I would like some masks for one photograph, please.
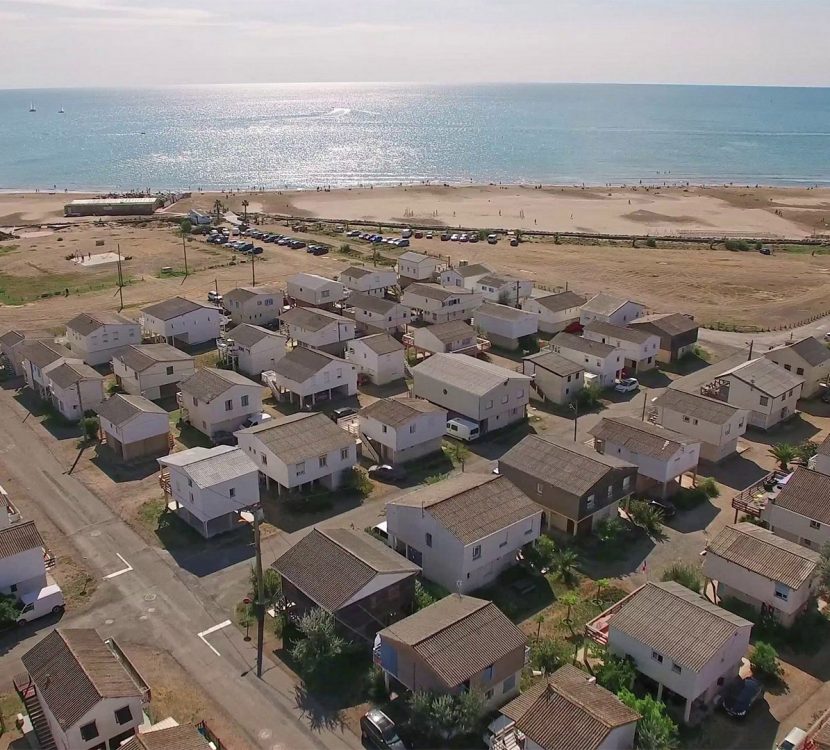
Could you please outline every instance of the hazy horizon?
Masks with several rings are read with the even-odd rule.
[[[0,60],[0,88],[4,89],[339,82],[455,84],[480,83],[586,83],[830,87],[830,57],[824,33],[830,26],[830,4],[822,0],[793,0],[785,5],[771,0],[517,0],[507,4],[489,0],[420,0],[416,7],[401,0],[357,0],[349,4],[328,0],[270,2],[266,0],[236,0],[229,14],[227,4],[216,0],[178,0],[173,8],[164,0],[0,0],[0,39],[5,53]]]

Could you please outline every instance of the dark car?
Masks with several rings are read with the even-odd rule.
[[[747,678],[740,681],[725,697],[722,704],[724,709],[728,715],[734,718],[743,718],[755,702],[756,703],[763,693],[763,686],[761,682],[753,678]]]
[[[442,241],[449,241],[450,239],[450,234],[448,233],[442,233],[440,237],[441,242]]]
[[[291,245],[295,249],[301,249],[305,247],[306,243],[302,241],[298,240]]]
[[[676,506],[668,500],[653,499],[648,502],[649,506],[661,512],[664,519],[669,519],[674,517],[677,512]]]
[[[403,479],[406,475],[406,471],[399,467],[394,467],[388,464],[384,464],[382,465],[373,465],[368,470],[368,475],[376,479],[383,480],[396,480]]]
[[[399,737],[395,725],[389,717],[377,708],[372,708],[360,719],[361,737],[362,741],[372,747],[382,750],[406,750],[406,746]]]
[[[321,256],[329,253],[329,249],[323,246],[320,246],[311,253],[316,256]]]
[[[264,251],[263,247],[259,246],[255,246],[252,250],[251,253],[255,255],[262,254]]]
[[[212,439],[213,444],[217,446],[222,445],[229,446],[233,446],[237,445],[237,438],[233,433],[227,432],[218,432],[213,434]]]
[[[357,410],[352,407],[343,407],[335,409],[331,412],[331,417],[335,422],[342,418],[352,416],[357,414]]]

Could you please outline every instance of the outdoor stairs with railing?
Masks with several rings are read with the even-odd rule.
[[[28,673],[23,673],[13,678],[14,686],[27,712],[40,748],[42,750],[57,750],[57,746],[40,703],[36,688]]]

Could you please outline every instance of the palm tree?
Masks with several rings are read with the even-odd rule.
[[[769,453],[779,464],[780,469],[783,471],[787,471],[789,462],[791,462],[797,455],[797,451],[796,447],[788,443],[777,443],[769,449]]]
[[[243,219],[246,224],[248,220],[247,215],[247,209],[249,205],[249,201],[247,199],[243,199],[241,204],[243,208]]]
[[[450,459],[458,463],[461,467],[463,473],[465,469],[465,462],[469,457],[471,452],[469,448],[462,443],[454,441],[447,441],[446,446],[446,450],[449,455]]]
[[[573,580],[574,569],[578,562],[578,555],[575,550],[568,548],[557,550],[553,563],[553,568],[564,582],[569,583]]]
[[[565,621],[571,624],[571,618],[572,608],[580,603],[580,598],[578,594],[572,590],[563,594],[559,599],[560,602],[567,607]]]
[[[596,580],[596,592],[595,601],[601,602],[601,595],[602,591],[606,589],[610,586],[611,582],[608,578],[601,578]]]
[[[543,613],[539,613],[534,619],[537,625],[537,629],[536,640],[539,641],[540,635],[541,627],[545,620],[545,616]]]

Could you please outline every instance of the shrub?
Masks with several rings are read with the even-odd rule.
[[[426,589],[420,580],[416,580],[415,585],[414,599],[416,611],[423,609],[433,604],[438,600]]]
[[[635,740],[635,749],[640,750],[673,750],[678,747],[678,727],[666,713],[666,706],[649,694],[639,699],[628,689],[619,690],[618,696],[622,702],[639,713],[642,717],[637,726]]]
[[[680,562],[675,562],[665,570],[661,578],[662,581],[674,581],[697,593],[701,593],[703,588],[703,577],[700,570],[697,566],[691,564]]]
[[[556,545],[550,537],[546,536],[540,536],[528,550],[526,554],[529,563],[538,570],[549,568],[553,565],[557,550]]]
[[[697,487],[705,492],[707,497],[711,499],[717,498],[720,494],[719,488],[715,480],[711,477],[707,477],[697,481]]]
[[[727,250],[734,252],[739,252],[737,251],[745,252],[750,250],[750,246],[745,240],[737,239],[727,239],[724,243]]]
[[[673,503],[681,510],[687,510],[698,506],[707,500],[707,495],[705,491],[699,487],[691,488],[682,487],[671,498]]]
[[[626,527],[622,520],[616,515],[611,517],[605,517],[598,521],[595,528],[595,535],[601,543],[612,545],[618,543],[624,536],[626,532]]]
[[[189,219],[183,219],[179,225],[179,230],[182,235],[186,235],[190,234],[193,230],[192,224]]]
[[[82,429],[84,437],[87,441],[95,440],[98,434],[99,426],[99,422],[98,418],[93,416],[94,417],[85,417],[82,421]]]
[[[782,668],[778,660],[778,654],[775,648],[768,643],[762,641],[758,641],[750,653],[749,659],[753,672],[763,677],[772,678],[778,678],[782,673]]]
[[[369,496],[373,489],[373,485],[366,471],[356,466],[352,468],[343,486],[344,489],[357,495],[361,498],[365,498]]]
[[[629,504],[628,513],[633,523],[642,528],[650,535],[655,535],[661,532],[663,517],[661,512],[657,509],[652,507],[646,502],[642,500],[632,500]]]
[[[16,622],[19,613],[19,609],[16,605],[16,599],[12,596],[0,594],[0,627],[8,626]]]
[[[571,649],[567,641],[550,638],[543,638],[535,641],[531,646],[530,661],[532,667],[548,674],[552,673],[569,661],[571,654]]]
[[[588,410],[596,408],[601,405],[601,388],[597,383],[593,382],[583,386],[577,393],[575,397],[579,407]]]
[[[375,703],[382,703],[386,701],[388,697],[388,693],[386,689],[384,673],[382,669],[378,666],[374,664],[368,677],[368,682],[366,691],[369,698]]]
[[[538,337],[531,334],[523,336],[518,339],[519,349],[530,354],[534,354],[540,352],[540,345]]]
[[[657,246],[656,240],[653,238],[647,238],[645,242],[646,246],[650,248],[656,248]]]
[[[335,620],[331,614],[319,608],[308,611],[297,623],[297,627],[302,637],[293,644],[290,650],[291,656],[297,663],[301,671],[309,676],[315,675],[319,669],[327,667],[332,659],[342,654],[346,649],[346,641],[338,634]]]
[[[606,652],[602,664],[596,671],[596,677],[598,684],[615,694],[624,689],[631,689],[637,674],[633,659],[627,656],[623,657],[612,654]]]

